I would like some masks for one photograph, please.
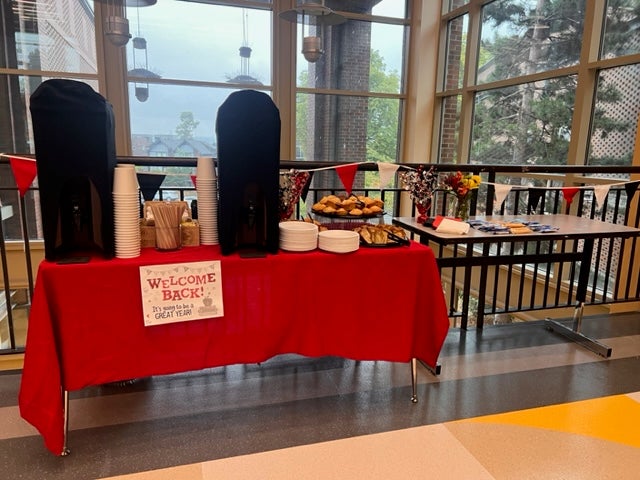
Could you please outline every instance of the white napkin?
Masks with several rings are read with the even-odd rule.
[[[436,232],[440,233],[457,234],[466,234],[469,230],[470,226],[468,223],[444,218],[436,229]]]

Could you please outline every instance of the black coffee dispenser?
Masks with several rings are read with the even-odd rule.
[[[66,79],[51,79],[42,83],[30,97],[30,108],[33,129],[46,260],[58,260],[70,256],[74,253],[95,250],[101,251],[105,258],[112,258],[115,253],[112,189],[114,169],[116,165],[114,119],[112,107],[104,98],[85,83]]]
[[[279,245],[279,156],[281,123],[278,109],[267,94],[252,90],[241,90],[231,94],[219,108],[216,121],[216,128],[218,152],[218,189],[219,195],[218,232],[221,251],[224,256],[240,249],[240,255],[251,256],[268,253],[277,253]]]

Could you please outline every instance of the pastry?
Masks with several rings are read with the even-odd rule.
[[[335,207],[331,206],[325,206],[325,207],[322,211],[323,213],[328,214],[335,214],[337,210]]]

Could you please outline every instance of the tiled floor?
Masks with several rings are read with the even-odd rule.
[[[133,478],[138,479],[357,479],[430,478],[465,479],[636,479],[640,470],[640,363],[640,313],[586,319],[582,330],[614,348],[612,359],[603,359],[545,329],[542,322],[486,327],[483,332],[451,330],[441,355],[442,373],[436,378],[420,367],[419,404],[410,404],[410,374],[408,365],[383,362],[358,362],[335,358],[310,359],[296,356],[281,356],[259,365],[236,366],[141,380],[129,386],[103,386],[72,393],[71,409],[70,457],[51,456],[34,430],[20,418],[15,401],[20,379],[19,370],[0,374],[0,471],[5,479]]]

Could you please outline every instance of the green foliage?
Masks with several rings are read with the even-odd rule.
[[[380,98],[370,98],[369,103],[367,133],[367,160],[379,162],[395,162],[397,158],[397,152],[399,117],[399,101],[394,99]],[[385,61],[377,50],[371,51],[370,91],[395,93],[400,91],[400,75],[394,70],[387,73]]]
[[[182,112],[180,115],[180,124],[176,128],[176,133],[180,139],[184,140],[193,138],[193,133],[195,129],[196,129],[200,122],[195,120],[192,112]]]
[[[636,0],[608,0],[607,4],[608,10],[606,26],[605,25],[606,32],[603,44],[603,50],[606,55],[610,55],[619,56],[628,54],[637,53],[637,43],[640,38],[640,26],[638,20],[640,17],[640,3]]]
[[[399,129],[399,101],[395,99],[370,97],[368,107],[367,140],[367,160],[385,162],[395,162],[397,158],[397,149]],[[373,92],[396,93],[400,91],[400,75],[394,70],[388,71],[384,60],[378,51],[372,49],[370,62],[369,89]],[[308,113],[309,94],[298,94],[296,100],[296,145],[303,150],[303,158],[308,158],[304,149],[307,144],[310,121]],[[304,70],[300,75],[298,81],[298,85],[307,85],[308,71]]]
[[[476,99],[473,138],[472,161],[480,163],[519,164],[566,164],[570,140],[577,79],[574,75],[481,92]],[[512,0],[489,3],[483,8],[485,28],[493,27],[496,34],[481,45],[482,82],[488,82],[556,69],[577,62],[582,46],[582,31],[584,26],[585,0],[542,0],[531,2]],[[622,132],[631,128],[631,124],[613,117],[611,106],[623,100],[615,83],[605,81],[600,78],[592,121],[595,134],[604,139],[612,132]],[[633,29],[640,29],[640,7],[633,0],[611,0],[609,4],[608,40],[615,45],[622,45]],[[628,161],[620,157],[618,164]],[[616,163],[612,158],[605,161]]]

